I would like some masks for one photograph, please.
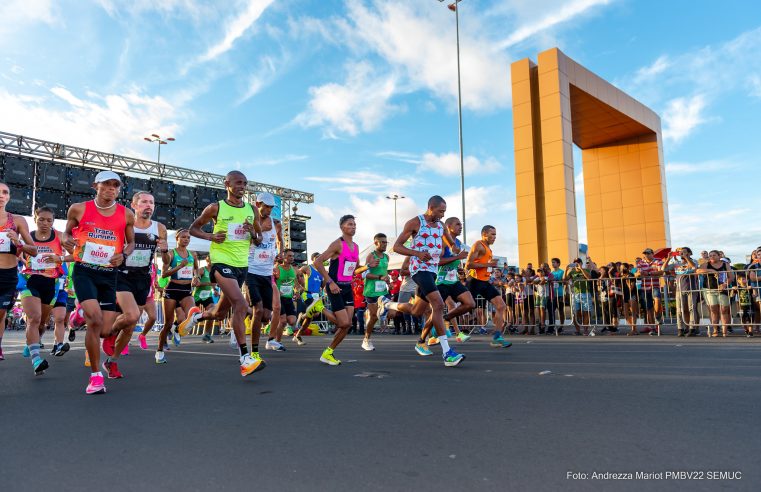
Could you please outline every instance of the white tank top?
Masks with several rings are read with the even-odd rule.
[[[270,230],[262,232],[262,241],[258,246],[251,243],[248,262],[248,272],[256,275],[269,276],[273,276],[274,262],[277,254],[276,243],[276,229],[274,221]]]
[[[443,247],[443,239],[444,231],[443,224],[439,221],[433,226],[427,225],[424,215],[419,215],[420,226],[417,234],[413,239],[410,249],[422,252],[427,252],[431,255],[432,259],[427,262],[423,262],[415,256],[410,257],[409,270],[412,277],[419,271],[437,273],[439,260]]]

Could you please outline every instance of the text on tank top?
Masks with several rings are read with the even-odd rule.
[[[6,223],[0,226],[0,254],[10,254],[16,256],[19,252],[15,244],[8,237],[8,231],[12,231],[17,232],[17,229],[13,215],[9,212],[7,212],[7,218]]]
[[[152,220],[150,224],[147,228],[142,228],[134,227],[135,247],[132,253],[125,258],[124,266],[123,270],[128,273],[137,273],[146,275],[150,275],[150,265],[152,264],[157,245],[158,235],[158,222]]]
[[[318,271],[310,264],[310,275],[304,275],[304,279],[308,294],[309,293],[319,293],[321,289],[322,283],[322,277]]]
[[[388,293],[388,286],[385,280],[365,278],[364,283],[363,294],[367,297],[376,297]],[[388,274],[388,267],[389,257],[384,253],[379,256],[374,250],[372,253],[375,259],[379,260],[379,264],[375,267],[371,267],[367,273],[377,276],[383,277]]]
[[[187,260],[188,264],[178,270],[171,275],[171,280],[192,280],[194,275],[194,264],[192,255],[189,250],[186,257],[183,257],[175,248],[172,252],[172,258],[169,269],[173,269],[180,265],[183,261]]]
[[[458,282],[458,268],[462,260],[456,260],[440,267],[439,265],[436,281],[437,285],[450,285]],[[448,258],[455,255],[454,254],[449,246],[445,246],[442,253],[442,258]],[[461,247],[461,243],[458,238],[454,238],[455,244],[456,246]]]
[[[278,266],[279,272],[279,276],[276,283],[280,296],[287,298],[292,298],[293,296],[296,277],[295,269],[292,266],[288,269]]]
[[[409,265],[410,276],[414,276],[419,271],[437,273],[439,259],[442,254],[444,230],[441,222],[437,221],[434,226],[429,226],[424,216],[419,214],[418,218],[420,222],[419,230],[413,239],[410,249],[422,252],[427,252],[431,255],[431,259],[426,262],[421,261],[418,257],[411,255]]]
[[[359,249],[357,244],[353,242],[351,249],[347,242],[341,239],[342,248],[338,257],[330,260],[329,271],[329,275],[335,282],[342,283],[351,283],[354,273],[359,261]]]
[[[277,255],[276,232],[276,228],[273,220],[271,229],[267,231],[262,231],[262,241],[258,246],[251,242],[248,259],[248,272],[253,274],[265,276],[271,276],[274,268],[274,262]]]
[[[126,218],[126,207],[116,203],[114,213],[110,216],[103,216],[98,210],[93,200],[85,202],[85,210],[78,227],[73,229],[72,234],[77,243],[74,253],[74,261],[108,268],[113,256],[123,252],[125,238]]]
[[[487,267],[485,268],[475,268],[470,270],[469,273],[470,276],[479,280],[487,281],[491,278],[492,267]],[[488,263],[492,261],[493,256],[492,251],[488,245],[485,241],[481,240],[480,242],[483,246],[485,250],[485,254],[478,259],[478,263]]]
[[[62,256],[63,250],[59,236],[55,230],[51,230],[51,237],[46,241],[39,241],[37,238],[37,231],[33,231],[31,234],[34,244],[37,248],[37,256],[27,256],[24,267],[21,273],[31,275],[39,275],[51,278],[59,278],[63,273],[62,268],[56,263],[52,263],[44,261],[46,255],[51,255]]]
[[[254,217],[254,211],[249,203],[244,203],[242,207],[233,207],[224,200],[219,200],[218,205],[218,213],[214,222],[213,235],[222,232],[226,234],[225,242],[219,243],[211,242],[209,249],[210,258],[213,264],[222,264],[237,268],[247,268],[250,239],[250,234],[242,228],[245,222],[253,223]]]

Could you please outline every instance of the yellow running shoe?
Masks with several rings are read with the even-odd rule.
[[[329,348],[325,349],[320,358],[320,361],[326,364],[334,366],[340,365],[341,361],[337,359],[333,356],[333,349]]]
[[[240,374],[244,377],[256,371],[263,361],[255,359],[249,354],[245,354],[241,359],[240,370]]]
[[[259,365],[256,367],[255,372],[262,370],[266,367],[266,363],[261,357],[259,353],[260,352],[253,352],[252,354],[251,352],[251,357],[255,360],[259,362]]]
[[[197,319],[201,316],[197,316],[194,318],[195,315],[200,315],[201,311],[200,307],[194,306],[188,312],[185,320],[182,321],[178,326],[177,331],[182,338],[187,335],[189,329],[193,327],[197,323]]]

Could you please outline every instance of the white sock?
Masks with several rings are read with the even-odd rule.
[[[450,349],[448,342],[447,335],[443,335],[438,337],[441,346],[444,354],[446,354]]]
[[[93,376],[102,376],[102,374],[99,370],[98,372],[94,372],[90,375]]]

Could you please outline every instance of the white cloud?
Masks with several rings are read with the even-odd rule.
[[[0,5],[0,39],[18,30],[22,30],[28,25],[36,23],[42,23],[53,25],[60,22],[53,0],[3,0]]]
[[[343,84],[331,83],[309,89],[311,98],[307,109],[296,117],[294,122],[304,127],[323,127],[323,135],[327,138],[337,138],[341,135],[354,136],[361,132],[368,132],[377,128],[383,120],[393,113],[402,110],[399,106],[392,105],[389,101],[396,91],[396,76],[378,74],[369,62],[349,63],[347,67],[348,76]]]
[[[337,176],[311,176],[303,178],[306,180],[321,183],[328,183],[330,191],[337,191],[356,194],[364,193],[373,194],[388,194],[398,192],[409,187],[414,187],[417,182],[414,178],[409,177],[399,178],[394,178],[390,176],[369,171],[351,171],[341,173]]]
[[[160,1],[150,0],[131,0],[127,2],[116,0],[96,0],[99,5],[105,10],[108,15],[114,18],[118,18],[123,13],[133,16],[149,13],[152,14],[157,12],[163,15],[171,14],[175,14],[183,16],[189,16],[195,20],[198,20],[210,14],[210,9],[201,4],[195,0],[164,0]]]
[[[224,35],[222,39],[210,47],[205,53],[198,57],[197,61],[201,63],[213,60],[231,49],[236,41],[244,35],[256,22],[274,0],[249,0],[247,7],[230,20],[225,27]]]
[[[724,160],[706,160],[708,161],[696,162],[672,162],[666,163],[665,168],[667,175],[682,175],[704,173],[730,170],[738,167],[737,163]]]
[[[663,113],[664,128],[663,129],[663,137],[678,142],[682,140],[686,137],[698,126],[707,120],[703,113],[706,106],[706,97],[700,93],[690,97],[680,97],[670,101]]]
[[[260,93],[260,91],[273,82],[278,71],[278,67],[284,63],[284,60],[279,60],[272,56],[267,55],[262,57],[256,70],[249,77],[246,89],[244,93],[236,103],[241,104]]]
[[[636,73],[634,77],[634,84],[640,84],[653,80],[657,76],[661,74],[670,67],[671,63],[667,55],[662,55],[655,60],[651,65],[640,68]]]
[[[422,171],[431,171],[444,176],[459,176],[461,173],[461,166],[459,153],[446,153],[442,154],[426,153],[422,156],[421,164],[418,168]],[[504,168],[494,157],[489,157],[482,161],[473,156],[466,156],[463,160],[466,175],[496,173]]]
[[[750,89],[750,95],[757,98],[761,98],[761,75],[755,74],[749,77],[748,82]]]

